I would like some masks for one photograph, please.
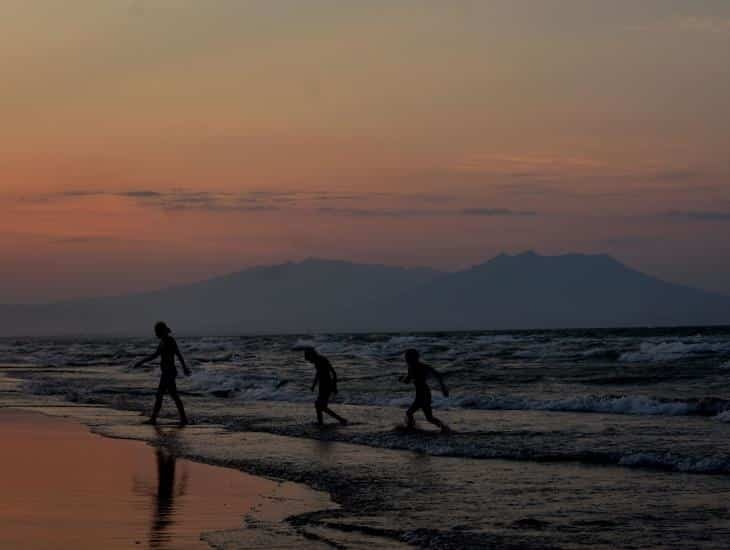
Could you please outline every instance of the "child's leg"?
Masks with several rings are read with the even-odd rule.
[[[334,418],[338,420],[341,424],[347,424],[347,420],[337,414],[328,407],[325,407],[323,410],[329,415]]]
[[[153,408],[153,411],[150,420],[153,423],[155,423],[160,412],[163,400],[164,394],[166,390],[166,381],[161,378],[157,391]]]
[[[188,422],[187,418],[181,398],[179,396],[174,379],[169,386],[168,390],[177,408],[180,418],[181,424],[187,424]]]
[[[323,412],[331,413],[328,408],[328,404],[330,395],[330,389],[325,385],[320,382],[318,397],[315,403],[317,414],[318,424],[323,426]]]
[[[444,431],[448,430],[448,427],[441,421],[433,415],[431,406],[429,405],[423,407],[424,414],[428,422],[429,422],[437,426]]]
[[[407,427],[411,428],[415,426],[415,422],[414,415],[421,407],[420,403],[417,398],[412,405],[407,409],[406,414],[406,423]]]

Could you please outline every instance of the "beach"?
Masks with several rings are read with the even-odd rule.
[[[91,434],[85,426],[68,418],[24,410],[4,409],[0,411],[0,436],[6,443],[0,458],[0,483],[3,489],[0,499],[0,547],[7,548],[166,548],[197,549],[209,547],[205,537],[236,539],[246,522],[280,522],[290,511],[312,509],[327,503],[322,495],[298,485],[270,480],[178,458],[174,446],[179,429],[173,426],[160,426],[154,447],[140,442],[106,438]],[[242,536],[238,542],[246,545],[252,540]]]
[[[432,550],[727,550],[730,543],[730,0],[471,0],[431,1],[239,0],[1,0],[0,144],[0,550],[159,549]]]
[[[725,335],[691,335],[622,337],[614,359],[576,359],[597,342],[541,337],[513,335],[509,347],[522,356],[507,356],[505,336],[480,335],[479,357],[445,358],[460,342],[453,336],[411,336],[441,364],[453,391],[450,400],[436,399],[436,414],[454,428],[454,434],[441,434],[419,419],[419,430],[405,434],[399,426],[409,394],[381,388],[398,372],[400,357],[387,348],[405,345],[393,335],[363,344],[336,335],[318,340],[340,372],[342,392],[331,406],[352,422],[347,426],[315,426],[313,398],[306,388],[312,374],[293,349],[301,338],[283,337],[277,353],[271,338],[260,341],[261,352],[235,338],[232,345],[247,350],[242,360],[220,348],[227,340],[188,340],[188,354],[195,360],[193,377],[178,383],[194,425],[179,431],[171,444],[179,457],[307,486],[326,499],[305,512],[287,504],[280,522],[246,524],[247,537],[303,537],[303,547],[327,544],[343,547],[504,548],[726,547],[730,538],[729,427],[719,397],[712,401],[707,396],[724,385]],[[59,365],[39,362],[2,367],[1,401],[4,407],[42,409],[45,414],[72,418],[104,436],[156,443],[155,429],[140,425],[154,400],[155,371],[129,369],[121,355],[139,343],[119,341],[112,343],[77,344],[75,357]],[[267,543],[251,544],[226,534],[204,535],[208,543],[228,548],[267,547]],[[392,357],[392,368],[365,356],[364,348]],[[163,408],[163,422],[175,423],[175,409],[168,400]],[[371,388],[367,403],[364,391],[348,393],[354,387]],[[117,356],[99,357],[100,345]]]

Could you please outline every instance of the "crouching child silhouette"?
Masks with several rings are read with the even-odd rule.
[[[450,432],[449,427],[433,415],[431,402],[432,400],[431,392],[428,382],[428,377],[432,376],[436,378],[440,384],[441,390],[444,396],[448,398],[449,392],[444,382],[443,376],[432,367],[425,364],[420,361],[420,355],[418,351],[414,349],[410,349],[405,352],[405,358],[408,368],[408,373],[400,378],[401,382],[414,384],[416,393],[414,402],[406,412],[406,428],[411,429],[415,427],[415,422],[414,415],[419,409],[423,411],[427,421],[437,426],[444,432]]]
[[[176,385],[177,369],[175,365],[175,357],[179,359],[185,375],[189,376],[191,372],[187,366],[175,340],[171,335],[171,329],[163,322],[157,322],[154,328],[155,334],[160,341],[159,345],[155,353],[139,361],[135,366],[135,369],[160,356],[161,375],[152,414],[147,424],[156,424],[165,393],[169,393],[178,410],[181,427],[189,423],[181,400],[178,393]]]
[[[340,416],[330,409],[328,405],[330,397],[337,394],[337,375],[328,359],[320,354],[313,348],[306,348],[304,355],[305,360],[314,365],[316,372],[311,391],[313,392],[319,384],[319,390],[317,399],[315,402],[315,406],[317,417],[317,421],[320,426],[324,425],[323,418],[323,412],[338,420],[343,425],[347,424],[347,420]]]

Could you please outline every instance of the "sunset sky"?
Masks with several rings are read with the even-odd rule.
[[[102,2],[95,0],[4,0],[0,9],[0,290],[0,302],[35,302],[154,288],[197,280],[249,266],[315,257],[457,270],[501,252],[604,252],[655,276],[730,294],[730,3],[726,0],[209,0],[149,0]]]

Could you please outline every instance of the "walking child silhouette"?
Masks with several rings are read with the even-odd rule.
[[[171,335],[171,329],[163,322],[157,322],[154,331],[160,343],[155,353],[143,359],[136,364],[135,368],[139,367],[148,362],[160,357],[161,375],[151,418],[146,423],[154,425],[157,421],[165,393],[169,394],[173,400],[178,410],[181,426],[187,425],[188,421],[182,401],[179,396],[176,385],[177,369],[175,365],[175,357],[179,359],[185,375],[189,376],[191,372],[187,366],[175,340]]]

